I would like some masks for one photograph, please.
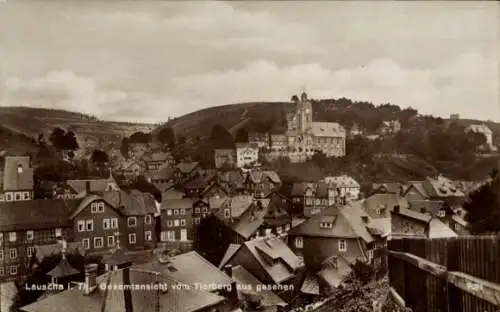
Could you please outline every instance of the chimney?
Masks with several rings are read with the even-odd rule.
[[[84,267],[85,272],[85,290],[84,290],[86,295],[88,295],[92,293],[97,287],[97,275],[98,265],[96,264],[89,264]]]
[[[90,181],[86,181],[85,184],[85,190],[87,195],[90,194],[91,187],[90,186]]]

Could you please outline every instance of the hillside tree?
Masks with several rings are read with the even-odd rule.
[[[165,146],[169,148],[171,151],[174,148],[176,139],[174,130],[170,127],[163,127],[159,132],[157,136],[158,140]]]
[[[128,158],[129,154],[130,147],[129,146],[129,140],[126,136],[124,139],[123,137],[120,147],[120,152],[123,157]]]
[[[149,133],[145,133],[140,131],[132,134],[129,138],[129,143],[150,143],[152,140],[152,135]]]
[[[238,130],[235,136],[234,142],[237,143],[245,143],[249,141],[249,136],[247,130],[244,128],[242,128]]]
[[[49,137],[49,141],[51,142],[53,146],[59,150],[69,150],[73,151],[79,148],[78,141],[77,143],[76,135],[71,131],[66,132],[65,130],[59,127],[54,128]]]
[[[500,232],[500,179],[498,174],[498,170],[493,169],[491,175],[494,179],[477,190],[470,195],[470,200],[464,204],[464,209],[468,211],[467,220],[470,223],[472,232],[475,234],[494,232]]]
[[[227,129],[222,126],[218,124],[217,124],[213,126],[211,133],[209,137],[209,140],[212,145],[214,149],[219,149],[234,148],[234,143],[232,135],[231,135]]]

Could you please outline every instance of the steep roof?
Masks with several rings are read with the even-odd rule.
[[[184,192],[172,187],[162,192],[162,202],[163,200],[176,199],[181,199],[183,198],[185,194]]]
[[[404,194],[408,193],[412,188],[416,190],[423,198],[428,198],[429,196],[429,195],[424,187],[424,181],[412,181],[407,184],[409,184],[407,188],[405,189]]]
[[[231,217],[237,219],[241,217],[253,204],[254,202],[254,198],[250,195],[239,195],[237,196],[229,197],[227,200],[227,206],[230,210],[231,214]],[[217,213],[218,218],[224,219],[224,213],[222,210]]]
[[[281,180],[278,174],[274,171],[268,170],[264,171],[258,170],[253,170],[248,173],[248,179],[253,183],[262,183],[266,178],[270,180],[272,182],[276,184],[282,183],[281,182]]]
[[[264,222],[264,217],[268,211],[268,206],[271,199],[263,199],[259,201],[262,203],[262,208],[256,209],[258,206],[258,204],[255,205],[253,209],[253,215],[250,213],[245,214],[231,227],[234,231],[246,239],[252,236],[260,227]]]
[[[429,238],[440,238],[457,237],[457,234],[453,231],[451,230],[449,226],[445,224],[440,220],[436,218],[434,218],[430,221],[429,226]]]
[[[456,197],[463,197],[466,195],[457,188],[453,181],[440,175],[436,177],[427,177],[424,183],[424,187],[431,197],[447,197],[451,196]]]
[[[63,257],[55,267],[46,274],[47,275],[52,277],[61,278],[72,276],[79,274],[81,273],[71,265],[66,258]]]
[[[105,201],[105,202],[119,213],[123,215],[122,211],[112,204],[106,201],[102,196],[97,196],[99,195],[91,194],[93,195],[88,195],[82,199],[78,205],[78,208],[74,211],[71,214],[69,218],[72,220],[82,211],[89,205],[93,202],[97,200],[102,201],[100,200]]]
[[[318,237],[358,238],[360,238],[368,242],[373,241],[373,238],[368,231],[362,217],[366,217],[370,219],[368,215],[363,211],[360,202],[352,202],[343,207],[332,206],[323,210],[306,221],[295,227],[289,231],[289,235],[296,235]],[[333,223],[331,228],[322,228],[321,225],[325,218],[333,219]]]
[[[154,214],[156,211],[155,200],[153,195],[148,193],[143,193],[137,190],[131,190],[125,191],[119,190],[121,191],[116,191],[104,192],[103,199],[115,207],[121,210],[124,215],[130,216],[135,215],[139,215]]]
[[[303,267],[303,263],[283,241],[279,238],[267,238],[263,239],[257,239],[245,242],[244,244],[264,269],[268,275],[272,278],[275,283],[281,283],[289,279],[295,275],[295,270]],[[272,259],[278,260],[272,264],[266,260],[264,255]]]
[[[341,256],[336,256],[335,260],[331,259],[327,259],[323,265],[323,267],[317,274],[319,278],[325,282],[331,287],[338,287],[352,271],[350,264],[345,258]],[[328,262],[332,261],[336,263],[335,265],[329,265]]]
[[[235,244],[231,243],[228,247],[219,265],[219,268],[223,268],[231,259],[234,254],[236,254],[236,253],[242,245],[240,244]]]
[[[20,231],[44,229],[57,228],[62,228],[71,226],[69,219],[71,213],[65,201],[61,199],[46,199],[48,200],[35,199],[37,200],[5,202],[0,202],[0,229],[3,231]]]
[[[429,214],[425,213],[423,213],[409,209],[400,208],[399,211],[397,211],[393,209],[390,213],[395,214],[420,221],[420,222],[429,223],[433,217]]]
[[[394,182],[389,182],[385,183],[373,183],[372,185],[372,189],[377,191],[383,189],[384,189],[389,193],[391,193],[400,194],[403,189],[403,185],[402,183]]]
[[[172,177],[174,172],[175,172],[175,168],[169,167],[165,167],[157,171],[153,172],[151,176],[151,180],[153,181],[162,180],[168,180]]]
[[[328,195],[328,189],[332,187],[331,185],[324,182],[311,183],[309,182],[297,182],[293,184],[291,191],[291,196],[303,196],[306,189],[310,188],[316,195],[317,196],[323,197],[327,197]]]
[[[33,190],[33,184],[34,170],[30,166],[30,156],[4,156],[3,191],[26,190]],[[22,171],[20,173],[18,169]]]
[[[239,265],[232,268],[232,278],[236,281],[237,285],[242,285],[241,289],[246,289],[250,285],[253,291],[256,291],[257,287],[263,284],[262,281],[260,281],[243,267]],[[272,291],[267,289],[262,289],[259,293],[261,296],[262,300],[261,304],[265,307],[274,307],[279,306],[283,307],[289,305]]]
[[[345,137],[345,130],[340,124],[332,122],[312,122],[311,125],[311,129],[314,136],[319,137]]]
[[[183,174],[187,174],[192,172],[194,170],[199,166],[199,163],[197,162],[182,162],[178,164],[177,164],[176,168],[180,170]]]
[[[66,183],[77,193],[81,193],[86,191],[86,186],[89,182],[90,192],[103,192],[109,190],[108,187],[110,184],[113,185],[113,188],[116,189],[117,183],[115,179],[111,176],[105,179],[83,179],[67,180]]]
[[[405,198],[393,193],[377,193],[370,196],[362,201],[362,205],[366,213],[370,215],[370,217],[375,218],[386,218],[390,216],[390,209],[397,205],[404,208],[409,208],[409,203]],[[378,209],[382,210],[385,209],[381,215],[376,214]]]
[[[161,206],[161,210],[170,209],[191,209],[193,206],[193,199],[189,198],[184,198],[180,199],[169,199],[162,201]]]

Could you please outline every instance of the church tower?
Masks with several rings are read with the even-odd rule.
[[[301,95],[300,100],[297,106],[297,117],[299,121],[298,129],[300,133],[307,133],[311,129],[312,119],[312,105],[308,98],[307,99],[307,95],[304,91]]]

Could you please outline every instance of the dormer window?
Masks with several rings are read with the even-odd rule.
[[[437,214],[437,216],[441,218],[445,217],[446,213],[445,210],[439,210]]]
[[[321,222],[320,224],[320,228],[324,228],[325,229],[334,227],[332,225],[332,223],[328,222]]]
[[[230,209],[224,209],[224,217],[226,218],[230,218],[231,214],[230,213]]]

